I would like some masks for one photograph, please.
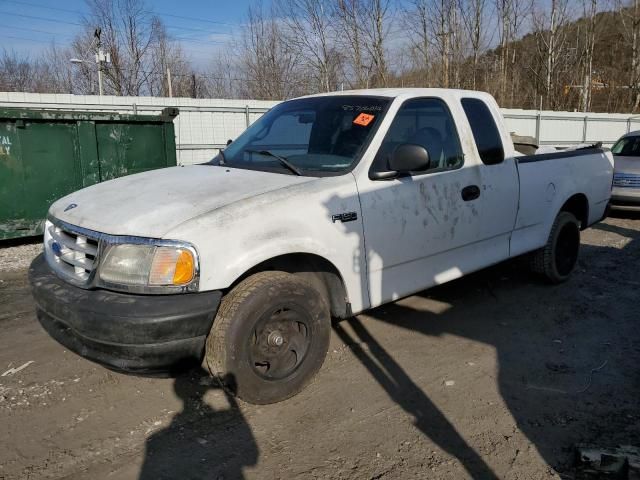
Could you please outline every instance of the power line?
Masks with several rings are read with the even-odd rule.
[[[203,19],[199,18],[183,16],[165,13],[161,12],[157,12],[157,14],[162,15],[169,17],[188,20],[201,22],[206,23],[210,23],[236,27],[237,25],[225,22],[216,21],[207,19]]]
[[[71,13],[81,14],[81,12],[77,10],[73,10],[57,7],[53,7],[21,1],[15,0],[4,0],[3,4],[4,3],[10,3],[41,8],[45,8],[45,9],[61,11]]]
[[[56,23],[60,23],[72,25],[77,26],[85,26],[79,23],[66,21],[58,19],[52,19],[44,17],[30,15],[20,14],[10,12],[0,11],[0,14],[4,15],[8,15],[37,20],[46,21]]]
[[[209,40],[204,40],[192,39],[187,37],[183,37],[172,35],[171,37],[174,39],[183,41],[186,43],[195,43],[209,45],[226,45],[226,42],[221,41]]]
[[[13,26],[0,24],[0,27],[4,28],[20,30],[47,34],[58,36],[62,36],[66,37],[73,38],[73,35],[60,33],[56,32],[47,31],[22,27]]]
[[[58,19],[49,19],[44,17],[36,16],[29,15],[19,14],[8,12],[0,11],[0,14],[5,15],[9,15],[26,18],[39,20],[51,22],[56,23],[60,23],[83,27],[86,26],[79,23],[60,20]],[[173,38],[184,41],[186,43],[196,43],[208,45],[223,45],[226,43],[219,41],[211,40],[207,41],[203,40],[193,39],[186,37],[182,37],[173,35]]]
[[[5,3],[10,3],[41,8],[54,11],[58,11],[68,13],[73,13],[77,15],[83,15],[82,11],[36,4],[17,0],[5,0]],[[221,35],[232,35],[226,32],[212,31],[206,28],[192,27],[181,26],[166,24],[165,22],[165,27],[173,29],[178,29],[197,32],[203,32]],[[189,19],[189,17],[182,17],[169,14],[162,14],[162,15],[179,18]],[[221,22],[210,22],[213,23],[219,23],[225,25],[234,26],[234,25]],[[146,13],[154,15],[154,11],[147,11]],[[152,21],[143,21],[143,23],[152,24]],[[190,19],[192,20],[198,20],[196,19]]]
[[[190,31],[197,32],[201,32],[219,35],[223,35],[230,36],[233,34],[226,32],[211,31],[210,29],[199,28],[195,28],[179,26],[164,24],[165,27],[169,29],[177,29]],[[147,22],[150,23],[152,22]]]
[[[21,37],[8,35],[0,34],[0,37],[5,38],[20,40],[33,42],[50,44],[50,41],[31,38]]]
[[[196,32],[197,33],[205,33],[221,35],[226,35],[230,36],[233,34],[225,32],[213,31],[209,29],[185,27],[181,26],[171,25],[164,23],[164,26],[169,29],[177,29]],[[145,23],[152,24],[152,22],[143,22]]]

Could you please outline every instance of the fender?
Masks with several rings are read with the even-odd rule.
[[[369,298],[366,280],[366,267],[364,245],[364,236],[359,199],[353,176],[348,174],[340,177],[328,177],[284,190],[269,193],[237,202],[183,223],[166,234],[168,238],[189,239],[199,252],[201,263],[199,287],[201,291],[226,290],[248,271],[267,260],[286,254],[304,253],[319,256],[335,266],[343,280],[347,295],[355,312],[369,307]]]

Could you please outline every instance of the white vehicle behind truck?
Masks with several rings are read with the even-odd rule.
[[[481,92],[434,89],[378,89],[316,95],[287,101],[273,107],[208,164],[165,169],[126,177],[89,187],[57,201],[49,211],[43,253],[31,264],[30,277],[40,323],[58,342],[86,357],[116,369],[143,371],[171,368],[188,361],[202,362],[238,396],[252,403],[275,403],[298,393],[320,369],[328,348],[332,318],[344,318],[514,257],[530,253],[532,269],[552,283],[568,279],[578,260],[580,231],[602,219],[611,194],[613,163],[611,153],[597,146],[564,152],[518,157],[493,97]]]
[[[640,131],[634,131],[628,133],[619,139],[612,148],[612,153],[614,157],[614,171],[613,186],[610,207],[617,210],[636,211],[640,211]]]

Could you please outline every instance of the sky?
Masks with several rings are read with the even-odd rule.
[[[251,0],[147,0],[147,4],[162,19],[170,34],[179,41],[195,65],[205,66],[222,46],[225,40],[238,31],[245,18]],[[60,46],[66,46],[81,29],[81,16],[88,11],[84,0],[0,0],[0,50],[5,49],[23,55],[38,56],[53,42]]]

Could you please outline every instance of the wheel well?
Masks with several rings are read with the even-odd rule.
[[[571,197],[565,202],[560,211],[564,211],[572,213],[580,222],[581,229],[585,229],[588,225],[589,213],[589,209],[588,200],[585,195],[580,193],[581,194],[576,194]]]
[[[339,271],[331,262],[320,256],[307,253],[293,253],[272,258],[253,267],[236,280],[230,289],[249,276],[262,271],[282,271],[300,276],[316,288],[328,301],[330,308],[331,316],[338,318],[348,318],[351,314],[351,306],[348,300],[345,286]]]

